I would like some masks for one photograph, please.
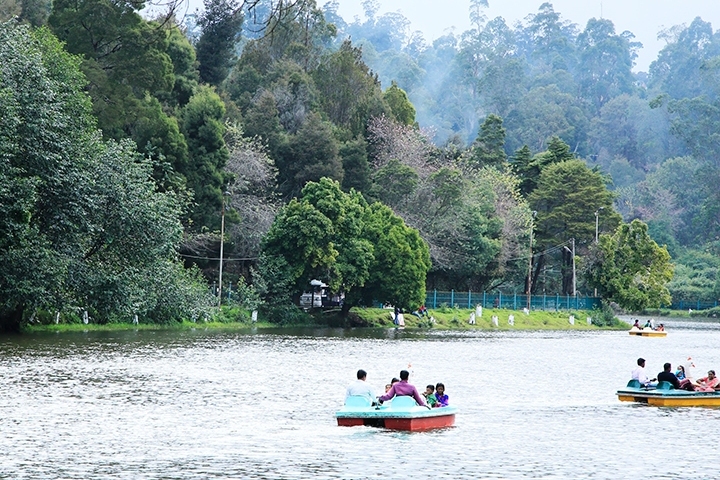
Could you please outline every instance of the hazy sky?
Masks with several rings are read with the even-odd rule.
[[[664,45],[663,41],[657,39],[657,33],[662,29],[679,24],[690,24],[695,17],[699,16],[705,21],[712,23],[714,31],[720,26],[720,0],[556,0],[550,2],[562,17],[584,28],[588,19],[601,16],[612,21],[618,33],[629,29],[645,47],[639,52],[635,70],[645,71]],[[418,30],[423,32],[426,40],[431,41],[444,33],[446,29],[454,27],[457,34],[469,28],[469,0],[379,0],[381,7],[379,14],[398,11],[411,21],[411,31]],[[489,0],[490,8],[485,10],[489,20],[501,15],[510,26],[532,13],[536,13],[543,0]],[[363,18],[362,0],[339,0],[339,12],[348,23],[357,15]],[[322,0],[318,4],[325,4]]]

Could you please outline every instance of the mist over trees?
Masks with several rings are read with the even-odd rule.
[[[720,294],[719,262],[707,261],[698,277],[697,258],[718,258],[720,227],[720,194],[715,181],[720,171],[720,36],[702,19],[660,33],[667,43],[647,72],[632,72],[638,45],[631,32],[618,32],[610,19],[590,19],[583,27],[567,21],[547,2],[516,25],[484,16],[485,0],[471,1],[471,29],[426,40],[399,12],[380,15],[377,1],[364,0],[364,17],[348,21],[338,14],[338,1],[295,0],[291,2],[208,0],[193,24],[176,16],[178,9],[147,17],[143,3],[59,0],[50,5],[34,0],[12,0],[0,9],[4,39],[34,35],[64,54],[49,57],[27,39],[16,55],[51,64],[74,90],[67,98],[81,113],[60,126],[43,151],[92,144],[97,152],[91,165],[73,164],[79,172],[127,170],[129,179],[146,182],[135,193],[173,218],[160,238],[167,269],[173,264],[170,251],[181,254],[186,267],[200,267],[209,286],[217,279],[221,221],[224,216],[225,281],[242,286],[248,301],[257,306],[258,294],[275,315],[294,315],[278,307],[298,298],[313,277],[321,279],[354,305],[386,300],[409,308],[422,301],[424,289],[491,290],[524,293],[531,284],[533,293],[573,294],[572,263],[583,265],[576,289],[587,294],[594,288],[623,299],[597,260],[631,232],[642,232],[640,241],[649,253],[665,246],[669,256],[657,254],[657,274],[646,282],[661,289],[632,306],[665,303],[670,257],[677,264],[669,293],[675,298],[713,300]],[[0,207],[11,213],[0,229],[15,232],[0,245],[0,255],[12,255],[38,235],[55,235],[53,222],[37,223],[48,202],[36,192],[38,180],[17,148],[16,101],[5,80],[17,77],[17,88],[32,91],[7,63],[0,66],[0,106],[7,135],[0,138],[3,166],[0,184],[23,193],[22,199],[0,196]],[[142,210],[106,218],[112,248],[139,234],[136,222],[148,213]],[[27,291],[44,300],[27,308],[61,309],[84,301],[101,314],[111,302],[73,296],[53,300],[41,286]],[[110,270],[95,283],[121,285],[121,273]],[[175,313],[157,313],[159,303],[143,307],[149,317],[175,318]],[[57,204],[61,214],[71,205],[88,208],[87,199]],[[86,219],[79,215],[67,222],[84,233]],[[17,297],[3,307],[16,317]],[[195,286],[197,277],[174,275]],[[117,191],[108,172],[106,190]],[[61,288],[62,274],[49,288]]]

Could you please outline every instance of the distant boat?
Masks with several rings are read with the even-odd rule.
[[[671,407],[714,406],[720,406],[720,391],[710,392],[698,392],[674,389],[668,382],[660,382],[656,389],[646,389],[636,380],[631,380],[626,387],[616,391],[619,401],[645,403],[652,406]]]
[[[630,335],[638,336],[651,337],[663,337],[667,336],[667,332],[663,330],[664,331],[653,330],[648,328],[646,329],[642,329],[632,328],[629,332]]]
[[[391,402],[377,406],[372,406],[366,397],[358,396],[349,396],[342,409],[335,414],[339,426],[367,426],[408,431],[422,431],[453,426],[458,408],[452,406],[433,408],[418,405],[411,396],[395,396]]]

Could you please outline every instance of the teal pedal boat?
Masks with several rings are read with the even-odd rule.
[[[454,424],[457,407],[450,406],[437,408],[430,408],[418,405],[412,397],[406,396],[398,396],[382,405],[372,406],[370,402],[366,397],[356,396],[349,396],[344,405],[335,415],[339,426],[368,426],[408,431],[424,431],[439,428],[449,427]]]

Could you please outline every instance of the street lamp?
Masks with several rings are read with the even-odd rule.
[[[596,245],[598,243],[598,239],[599,215],[600,211],[604,209],[604,207],[599,207],[595,212],[596,225],[595,226],[595,241]]]
[[[528,272],[527,289],[527,308],[529,312],[531,305],[531,299],[532,277],[532,261],[533,257],[532,248],[533,240],[534,220],[537,214],[537,211],[531,211],[530,233],[529,254]]]
[[[224,192],[222,199],[221,222],[221,232],[220,247],[219,270],[219,276],[218,299],[218,307],[220,307],[222,302],[222,276],[223,266],[224,244],[224,235],[225,213],[226,205],[225,198],[231,194],[228,192]]]

